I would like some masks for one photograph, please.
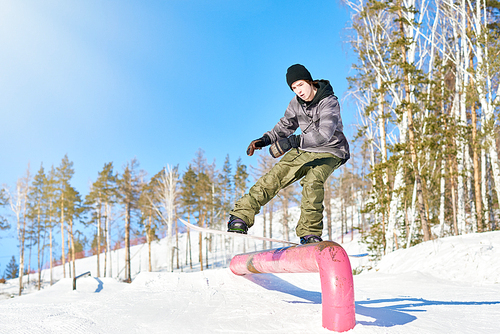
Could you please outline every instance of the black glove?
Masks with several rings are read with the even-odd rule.
[[[247,154],[248,156],[252,156],[253,155],[255,150],[259,150],[263,147],[267,146],[271,144],[271,140],[267,134],[264,135],[264,136],[251,142],[247,149]]]
[[[273,143],[269,149],[270,154],[275,158],[281,157],[284,154],[292,148],[298,148],[300,145],[300,136],[298,135],[291,135],[290,137],[278,140],[274,144]]]

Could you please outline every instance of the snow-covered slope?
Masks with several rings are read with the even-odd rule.
[[[416,271],[434,276],[441,279],[452,281],[460,281],[480,284],[487,283],[500,283],[500,232],[489,232],[478,234],[472,234],[438,239],[417,245],[408,249],[399,250],[385,256],[379,263],[377,268],[379,272],[395,274]]]
[[[228,268],[217,268],[200,272],[143,272],[137,275],[131,284],[121,283],[115,279],[90,277],[78,280],[78,289],[73,292],[71,279],[63,279],[51,287],[17,298],[0,300],[0,333],[242,333],[329,333],[321,325],[321,296],[319,274],[261,274],[242,277],[233,275]],[[498,261],[500,254],[500,231],[449,238],[428,242],[406,250],[400,250],[385,257],[375,269],[355,276],[356,326],[350,333],[496,333],[500,327],[500,291]],[[345,246],[354,251],[355,241]]]

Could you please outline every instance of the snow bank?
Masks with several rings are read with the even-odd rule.
[[[500,240],[500,231],[490,232],[442,238],[422,243],[408,249],[402,249],[386,255],[377,265],[376,270],[381,273],[395,274],[416,271],[432,275],[439,278],[454,281],[461,281],[481,284],[486,283],[500,283]]]

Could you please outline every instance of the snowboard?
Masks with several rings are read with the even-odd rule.
[[[182,219],[179,220],[188,227],[192,229],[197,231],[215,234],[225,235],[233,237],[240,237],[250,239],[255,239],[265,241],[275,242],[285,244],[296,245],[300,244],[284,240],[277,239],[258,236],[246,234],[231,232],[224,231],[215,229],[202,227],[197,225],[194,225]]]
[[[274,242],[296,246],[300,245],[300,244],[284,240],[270,238],[252,235],[225,231],[209,228],[207,228],[192,224],[182,219],[179,220],[188,227],[192,229],[197,231],[215,234],[226,235],[232,237],[240,237],[250,239],[254,239],[266,241]],[[360,254],[356,254],[348,255],[351,257],[361,257],[368,256],[368,253],[362,253]]]

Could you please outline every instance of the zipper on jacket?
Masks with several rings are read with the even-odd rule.
[[[306,128],[302,130],[302,134],[303,133],[305,134],[307,129],[314,123],[314,118],[313,116],[309,116],[306,111],[307,110],[307,106],[304,104],[300,104],[302,111],[305,115],[307,117],[311,119],[309,123]]]

